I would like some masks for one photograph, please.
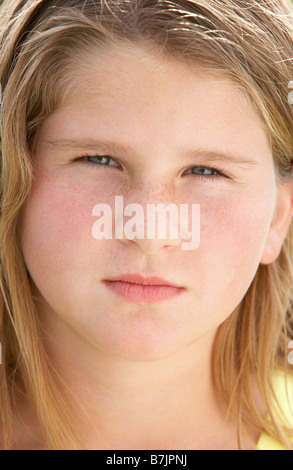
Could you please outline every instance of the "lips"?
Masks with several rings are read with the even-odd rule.
[[[126,274],[102,281],[105,287],[118,296],[128,301],[136,303],[148,303],[152,304],[170,300],[185,292],[185,288],[176,285],[162,278],[156,276],[146,277],[136,274]]]
[[[124,274],[119,276],[111,278],[112,279],[107,279],[107,281],[122,281],[136,284],[154,286],[167,286],[171,287],[180,288],[181,287],[177,285],[172,283],[162,278],[156,276],[148,277],[144,277],[138,274]]]

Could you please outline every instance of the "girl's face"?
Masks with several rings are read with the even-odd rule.
[[[39,312],[43,322],[65,342],[74,337],[95,346],[101,351],[122,357],[151,360],[168,356],[214,331],[233,311],[241,301],[253,279],[260,263],[270,263],[277,257],[281,244],[274,228],[275,221],[286,205],[276,182],[271,146],[264,127],[257,113],[242,91],[226,79],[192,69],[179,62],[159,56],[149,56],[146,50],[136,48],[131,55],[114,52],[91,54],[78,66],[72,79],[75,84],[66,105],[48,117],[40,128],[33,156],[36,174],[30,197],[22,212],[19,228],[25,262],[36,287]],[[146,210],[147,204],[190,204],[200,204],[200,247],[191,251],[181,249],[182,239],[95,239],[92,233],[93,224],[98,219],[92,215],[94,206],[99,203],[109,204],[115,218],[115,196],[123,196],[124,207],[131,203],[140,204]],[[183,288],[181,295],[160,302],[150,303],[125,299],[110,291],[102,281],[127,273],[138,273],[144,276],[159,276]],[[81,158],[86,156],[107,156],[107,159]]]

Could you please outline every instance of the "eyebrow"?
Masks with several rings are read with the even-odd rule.
[[[128,145],[117,143],[112,141],[91,139],[82,140],[72,139],[56,139],[54,140],[48,140],[44,142],[48,147],[54,150],[65,151],[71,150],[80,151],[93,151],[94,149],[110,153],[120,154],[136,155],[136,154],[132,147]],[[207,163],[216,161],[221,163],[225,163],[243,165],[254,167],[260,164],[257,160],[247,158],[246,156],[218,151],[214,151],[199,149],[186,152],[181,152],[180,158],[190,160],[202,158]]]

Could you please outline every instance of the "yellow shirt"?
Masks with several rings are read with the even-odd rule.
[[[287,394],[286,391],[285,378],[284,373],[278,371],[275,375],[273,381],[273,386],[280,405],[286,417],[286,424],[280,417],[280,421],[287,426],[292,427],[292,441],[293,439],[293,375],[287,376]],[[260,437],[257,446],[256,450],[286,450],[279,441],[264,433]]]

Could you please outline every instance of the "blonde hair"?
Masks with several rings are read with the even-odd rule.
[[[21,377],[22,389],[39,421],[46,449],[78,449],[83,447],[71,415],[71,411],[59,392],[60,379],[54,370],[41,339],[42,333],[33,299],[31,280],[24,262],[17,230],[17,222],[20,211],[29,194],[34,175],[31,149],[41,123],[65,101],[70,89],[70,75],[74,66],[74,59],[80,56],[84,50],[109,44],[118,47],[147,42],[177,59],[226,74],[249,95],[267,126],[271,139],[276,172],[280,182],[288,182],[291,177],[291,166],[293,147],[293,113],[288,101],[288,82],[293,79],[293,17],[291,5],[284,0],[121,0],[3,0],[0,9],[0,77],[3,93],[1,113],[1,185],[0,254],[1,258],[0,285],[0,339],[2,346],[2,358],[0,392],[0,411],[3,430],[2,443],[3,449],[11,449],[13,440],[13,381],[16,376]],[[272,387],[272,373],[277,369],[290,373],[287,357],[288,342],[293,336],[292,294],[293,290],[293,226],[291,226],[278,259],[270,265],[260,265],[253,281],[239,306],[219,328],[214,346],[213,359],[214,380],[219,394],[237,420],[239,449],[241,446],[240,434],[249,426],[260,432],[266,432],[280,441],[288,449],[293,449],[289,428],[281,426],[276,414],[276,401]],[[250,380],[251,374],[255,377],[268,414],[264,418],[258,411],[253,399]]]

